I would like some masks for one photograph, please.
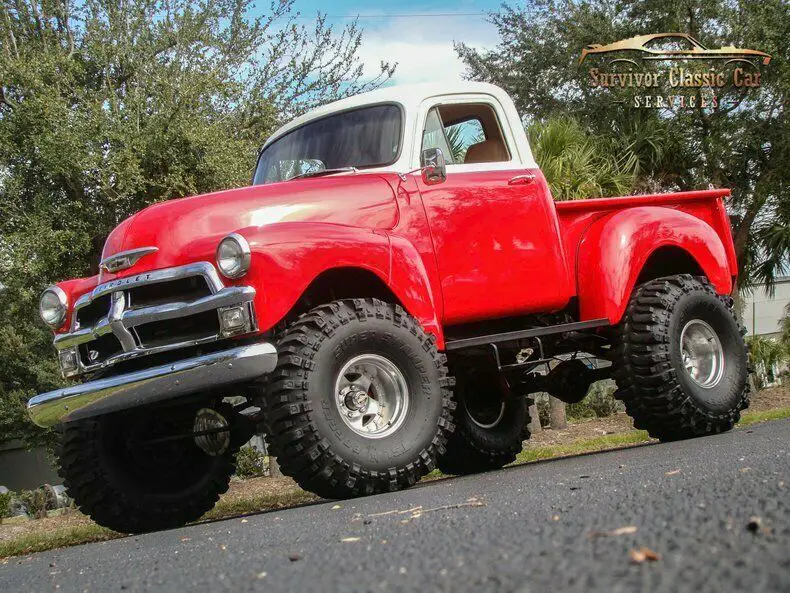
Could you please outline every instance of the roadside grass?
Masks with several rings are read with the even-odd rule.
[[[264,511],[273,510],[297,506],[321,500],[318,496],[300,489],[295,486],[293,491],[269,495],[255,496],[248,498],[239,498],[232,500],[226,500],[220,499],[214,508],[202,517],[200,521],[215,521]]]
[[[74,525],[57,529],[29,533],[7,541],[0,541],[0,564],[8,557],[16,556],[87,543],[104,541],[125,536],[91,522],[87,522],[80,525]]]
[[[637,430],[627,433],[607,435],[591,439],[583,440],[568,444],[523,449],[512,465],[519,465],[537,461],[620,448],[650,442],[651,440],[646,431]]]
[[[769,410],[745,412],[742,417],[738,425],[739,427],[743,427],[758,423],[772,420],[776,420],[790,418],[790,407],[783,407]]]
[[[10,557],[86,543],[104,541],[125,536],[97,525],[77,512],[63,516],[74,524],[53,528],[51,524],[42,525],[40,530],[32,531],[4,541],[0,540],[0,563],[6,563]],[[273,494],[257,495],[227,495],[220,500],[215,507],[204,516],[200,521],[214,521],[271,510],[286,508],[319,501],[318,497],[295,486],[282,489]],[[627,432],[605,435],[564,444],[540,446],[526,449],[520,453],[513,465],[520,465],[538,461],[634,446],[650,442],[650,438],[645,431],[632,430]],[[767,421],[790,418],[790,406],[770,410],[746,412],[737,427],[744,427]],[[447,477],[437,470],[428,475],[426,479],[439,479]],[[35,520],[27,524],[36,524]]]

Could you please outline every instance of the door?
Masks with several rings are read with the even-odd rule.
[[[517,160],[511,139],[500,123],[503,119],[498,105],[482,100],[478,102],[435,104],[425,111],[421,150],[425,148],[441,148],[448,163],[446,181],[435,185],[427,185],[418,177],[419,188],[429,222],[441,283],[445,325],[561,309],[569,299],[569,284],[554,205],[542,174],[538,168],[527,169]]]

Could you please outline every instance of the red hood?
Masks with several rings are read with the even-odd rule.
[[[324,222],[369,228],[391,228],[397,220],[397,208],[392,187],[383,176],[376,174],[358,174],[297,180],[218,192],[155,204],[126,219],[113,230],[103,248],[102,259],[119,252],[142,247],[157,247],[159,251],[143,257],[134,267],[114,275],[102,270],[99,282],[144,271],[204,260],[213,261],[217,244],[226,234],[249,227],[260,227],[281,222]]]

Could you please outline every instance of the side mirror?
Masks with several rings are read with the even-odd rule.
[[[427,185],[432,185],[441,183],[445,181],[447,175],[445,158],[440,148],[429,148],[422,151],[421,156],[422,176],[423,182]]]

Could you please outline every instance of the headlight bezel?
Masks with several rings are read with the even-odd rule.
[[[43,322],[51,328],[56,329],[60,328],[65,321],[68,311],[68,298],[65,292],[59,286],[53,285],[45,289],[41,294],[39,301],[39,315]],[[49,295],[53,295],[57,302],[56,308],[52,309],[57,311],[57,316],[50,319],[44,313],[44,299]]]
[[[235,280],[244,276],[249,270],[251,262],[251,251],[248,243],[244,237],[237,233],[231,233],[223,238],[218,245],[215,254],[215,259],[217,267],[221,274],[227,278]],[[230,257],[227,255],[222,256],[221,253],[223,246],[229,246],[233,245],[237,252],[235,256],[237,264],[233,268],[227,269],[223,268],[222,261]]]

